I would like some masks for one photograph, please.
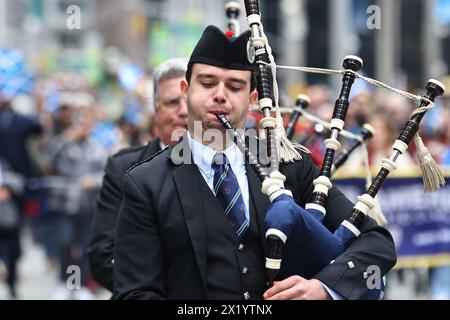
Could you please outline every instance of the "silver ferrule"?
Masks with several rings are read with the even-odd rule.
[[[259,24],[255,23],[251,25],[252,35],[253,38],[257,38],[261,37],[259,26]]]
[[[338,138],[340,130],[338,129],[333,128],[331,131],[330,139],[337,140],[338,140]]]
[[[394,163],[397,159],[401,154],[402,153],[397,150],[394,150],[390,158],[390,160],[394,161]]]
[[[262,112],[265,118],[270,117],[271,117],[270,108],[266,107],[268,108],[263,108]]]

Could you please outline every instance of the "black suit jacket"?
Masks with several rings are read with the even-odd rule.
[[[115,236],[116,223],[124,190],[123,185],[123,176],[129,168],[137,163],[154,155],[161,150],[159,140],[157,139],[144,146],[126,148],[109,158],[106,167],[102,185],[97,203],[92,232],[90,241],[88,247],[88,254],[91,271],[94,279],[100,284],[112,292],[113,288],[113,259]]]
[[[207,250],[205,216],[209,208],[205,208],[202,194],[198,192],[200,183],[205,183],[195,164],[177,164],[177,160],[171,156],[172,148],[165,150],[150,160],[143,162],[131,169],[124,177],[125,193],[118,221],[116,238],[113,299],[206,299]],[[392,238],[387,230],[379,226],[371,219],[366,219],[362,231],[362,235],[351,244],[348,249],[331,264],[322,269],[315,277],[346,298],[351,299],[360,299],[367,289],[363,273],[369,265],[378,265],[383,275],[392,268],[396,261],[396,254]],[[320,174],[308,155],[302,153],[303,159],[290,164],[280,165],[280,171],[288,177],[285,186],[291,190],[297,203],[303,207],[311,196],[313,189],[313,179]],[[337,188],[332,188],[329,193],[325,224],[330,230],[334,230],[352,209],[352,204]],[[270,203],[267,197],[260,192],[261,184],[253,171],[248,168],[247,172],[250,195],[255,205],[257,220],[261,226]],[[188,145],[186,137],[181,143],[187,151]],[[265,251],[264,235],[261,231],[261,244]]]

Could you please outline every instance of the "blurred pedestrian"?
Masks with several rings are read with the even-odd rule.
[[[92,130],[95,125],[95,116],[93,111],[94,101],[87,93],[74,96],[76,108],[71,119],[72,123],[59,135],[53,138],[49,146],[49,153],[51,157],[54,174],[54,184],[50,192],[49,209],[57,216],[58,236],[58,245],[60,268],[60,284],[50,298],[54,299],[90,299],[94,297],[87,286],[90,278],[86,251],[93,217],[93,212],[101,183],[101,179],[107,157],[107,152],[98,142],[91,137]],[[67,282],[70,275],[68,267],[72,265],[79,266],[81,273],[81,287],[72,292],[68,289]]]
[[[42,133],[43,127],[37,118],[30,117],[20,114],[13,110],[12,105],[12,101],[22,90],[21,86],[16,87],[10,86],[12,79],[6,80],[2,78],[0,81],[0,158],[4,163],[5,176],[15,176],[14,180],[21,180],[23,185],[19,188],[18,186],[7,185],[1,186],[0,197],[0,201],[2,204],[2,216],[6,214],[6,206],[10,207],[9,214],[18,214],[15,224],[5,228],[0,228],[0,241],[2,244],[4,254],[8,257],[6,265],[8,274],[8,283],[10,290],[11,297],[16,298],[17,267],[17,263],[21,253],[20,238],[20,233],[25,207],[27,196],[25,185],[25,180],[32,177],[37,174],[27,147],[29,138]]]
[[[25,184],[23,176],[13,172],[7,162],[0,158],[0,264],[3,263],[5,267],[6,277],[10,295],[13,299],[17,298],[16,286],[17,276],[17,261],[21,253],[20,244],[20,208],[18,199],[23,195]]]

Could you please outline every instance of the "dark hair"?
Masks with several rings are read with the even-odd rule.
[[[188,64],[186,72],[186,80],[189,85],[191,80],[193,64],[189,63],[191,64]],[[251,77],[250,88],[250,92],[252,92],[256,87],[256,79],[255,72],[253,71],[251,71]]]

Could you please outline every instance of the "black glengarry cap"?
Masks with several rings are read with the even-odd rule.
[[[254,64],[249,62],[247,55],[247,44],[251,36],[250,30],[248,30],[237,37],[230,38],[216,26],[209,25],[204,31],[201,37],[193,51],[189,61],[187,75],[190,75],[192,71],[192,67],[194,63],[200,63],[228,69],[254,71],[255,69]]]

